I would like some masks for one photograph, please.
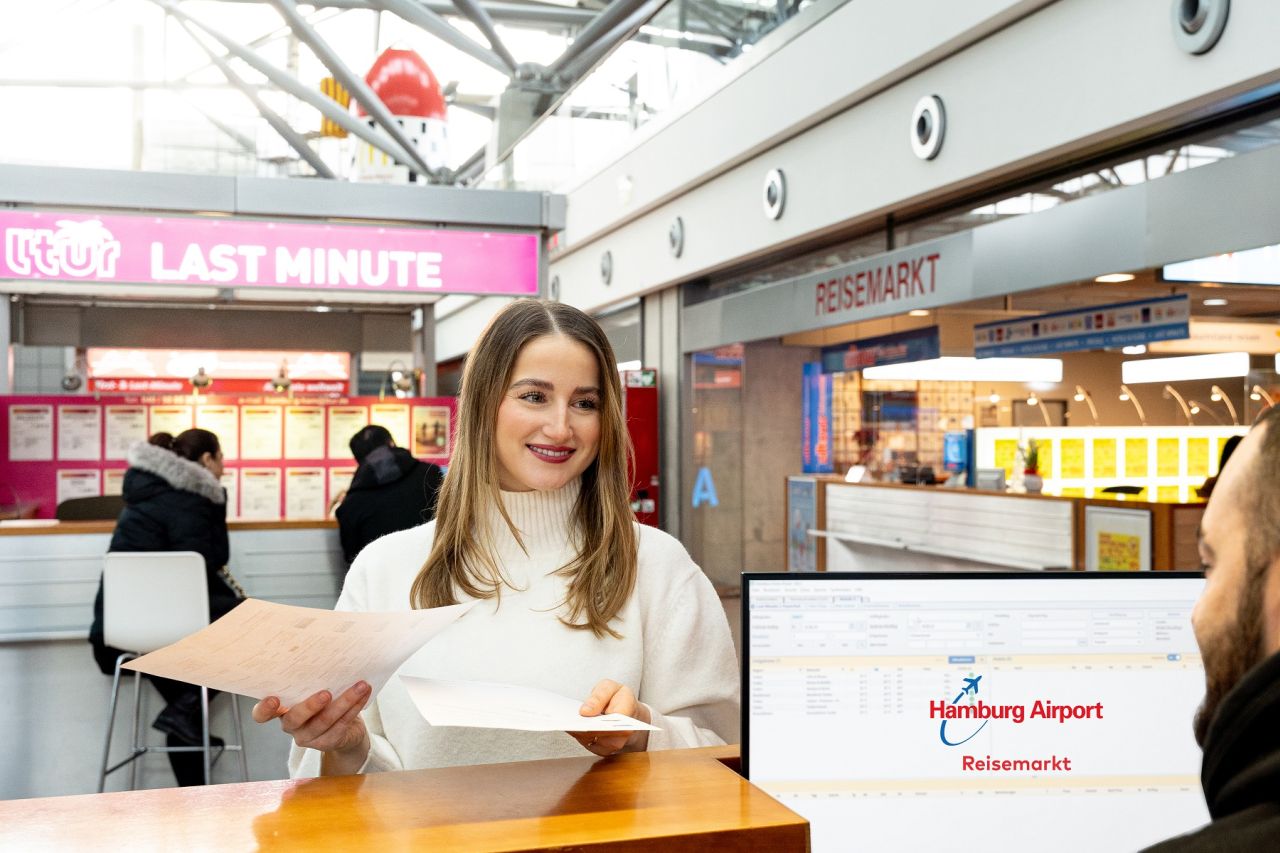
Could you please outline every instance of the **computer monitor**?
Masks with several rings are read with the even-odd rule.
[[[810,821],[813,852],[978,849],[985,851],[1132,851],[1208,822],[1199,780],[1201,754],[1192,734],[1192,718],[1204,692],[1203,668],[1189,618],[1204,581],[1199,573],[883,573],[743,574],[742,765],[746,778]]]

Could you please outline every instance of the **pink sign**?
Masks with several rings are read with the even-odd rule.
[[[539,236],[529,233],[463,231],[417,228],[319,224],[209,217],[99,216],[56,212],[0,211],[3,255],[0,259],[0,279],[315,290],[399,294],[438,294],[453,293],[531,295],[538,293]]]

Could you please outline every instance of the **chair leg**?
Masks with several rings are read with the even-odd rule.
[[[136,756],[141,752],[145,752],[144,734],[141,729],[142,693],[141,673],[134,670],[133,733],[131,748],[131,754]],[[137,790],[139,782],[139,767],[140,763],[136,758],[131,762],[130,771],[130,790]]]
[[[114,669],[110,709],[103,753],[103,758],[98,787],[98,793],[104,793],[114,724],[116,716],[122,664],[132,655],[122,654],[117,658]]]
[[[233,724],[236,740],[239,745],[239,759],[242,781],[248,782],[249,778],[244,733],[240,713],[239,696],[232,692],[231,697]]]
[[[209,727],[209,705],[208,688],[201,685],[201,706],[203,759],[204,777],[205,786],[212,784],[211,765],[211,751]]]

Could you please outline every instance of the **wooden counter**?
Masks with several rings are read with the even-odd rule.
[[[727,764],[736,760],[737,747],[632,754],[603,759],[592,757],[290,781],[272,781],[0,802],[0,848],[16,850],[253,850],[564,850],[601,849],[633,851],[808,851],[808,822],[736,774]]]

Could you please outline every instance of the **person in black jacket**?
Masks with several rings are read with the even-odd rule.
[[[1157,844],[1150,853],[1280,850],[1280,407],[1272,407],[1261,417],[1221,471],[1202,520],[1200,549],[1207,582],[1191,618],[1205,667],[1206,695],[1193,723],[1196,737],[1204,752],[1201,781],[1212,822],[1199,831]]]
[[[220,483],[224,460],[217,435],[204,429],[190,429],[175,437],[161,432],[130,448],[123,488],[125,507],[118,519],[109,548],[112,552],[165,551],[196,551],[205,559],[211,621],[225,615],[243,599],[243,592],[226,570],[229,554],[225,492]],[[168,703],[152,725],[167,734],[168,746],[196,746],[202,744],[199,688],[194,685],[148,676]],[[121,650],[105,645],[103,629],[103,592],[100,580],[89,638],[96,661],[103,672],[111,675]],[[203,762],[197,753],[167,753],[180,786],[203,784]]]
[[[349,446],[359,466],[345,495],[336,511],[344,555],[348,566],[366,545],[383,535],[417,526],[433,519],[443,475],[439,466],[416,459],[408,451],[396,446],[390,432],[382,426],[368,425],[352,437]]]

